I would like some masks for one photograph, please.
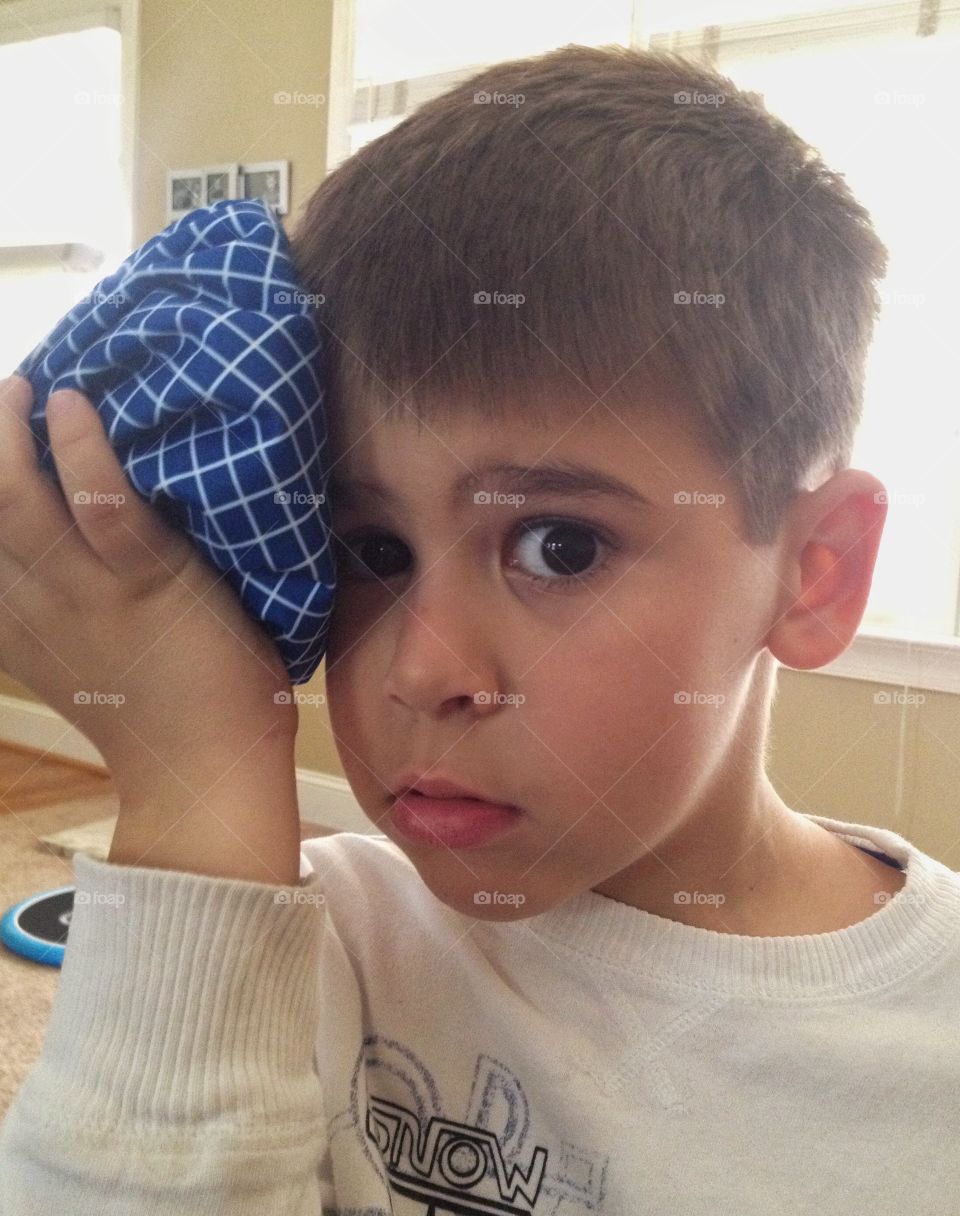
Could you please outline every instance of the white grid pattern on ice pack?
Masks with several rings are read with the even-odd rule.
[[[41,467],[56,476],[45,420],[46,398],[59,388],[78,388],[93,403],[132,486],[170,522],[190,535],[206,558],[228,578],[248,611],[263,624],[277,646],[294,684],[308,681],[323,657],[334,590],[334,566],[326,491],[327,430],[324,413],[323,349],[308,300],[297,284],[286,235],[269,206],[256,200],[225,200],[188,213],[142,245],[73,308],[15,371],[31,381],[35,397],[30,419]]]

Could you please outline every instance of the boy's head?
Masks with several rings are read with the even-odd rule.
[[[691,879],[666,860],[737,853],[777,800],[762,773],[773,656],[793,667],[818,667],[846,648],[862,616],[884,516],[876,479],[848,468],[886,252],[847,188],[792,131],[726,80],[677,57],[615,48],[572,47],[490,68],[430,103],[340,166],[315,192],[291,242],[303,285],[325,298],[317,313],[328,342],[334,529],[356,556],[342,566],[326,664],[332,719],[343,764],[364,810],[412,856],[430,889],[454,906],[493,918],[530,916],[589,886],[645,907],[645,892],[689,889]],[[410,771],[457,781],[524,810],[510,836],[476,850],[411,845],[398,836],[388,812],[400,776]],[[623,495],[574,494],[561,474],[589,465],[650,501],[645,507]],[[515,482],[495,480],[483,466],[508,463],[533,470]],[[507,905],[473,904],[473,893],[492,889],[524,897]],[[376,482],[396,499],[355,488],[356,481]]]

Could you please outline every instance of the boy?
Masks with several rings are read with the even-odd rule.
[[[803,670],[827,664],[850,644],[863,614],[885,515],[879,480],[848,466],[884,251],[848,190],[793,133],[723,79],[674,57],[574,47],[483,71],[362,150],[317,189],[293,241],[305,287],[326,297],[319,316],[328,338],[338,596],[326,659],[331,718],[349,784],[384,836],[332,835],[296,849],[291,724],[271,696],[283,678],[256,633],[185,548],[135,500],[111,530],[85,512],[76,521],[88,548],[46,566],[34,557],[72,527],[33,481],[30,543],[8,539],[27,461],[5,463],[5,597],[69,666],[103,673],[128,692],[126,725],[69,707],[112,765],[122,809],[108,864],[77,857],[77,910],[43,1053],[5,1121],[0,1149],[6,1212],[457,1213],[939,1213],[954,1209],[960,1176],[954,1026],[959,877],[893,832],[791,811],[763,773],[775,660]],[[108,491],[123,479],[88,410],[49,418],[64,490],[91,481]],[[5,626],[3,664],[66,708],[58,667],[16,647]],[[69,632],[20,586],[34,565],[46,597],[67,594],[69,558],[74,611]],[[17,381],[8,386],[3,450],[17,454],[16,417],[30,406]],[[92,588],[99,559],[110,594]]]

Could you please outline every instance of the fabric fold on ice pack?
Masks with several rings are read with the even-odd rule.
[[[334,591],[334,565],[326,491],[327,445],[323,349],[310,297],[299,290],[286,235],[270,206],[255,200],[226,200],[189,212],[142,245],[71,310],[15,370],[33,386],[34,404],[30,418],[41,467],[56,476],[45,419],[46,398],[56,390],[75,387],[90,399],[132,485],[168,522],[184,531],[232,584],[248,612],[261,622],[277,646],[293,684],[306,683],[322,660]]]

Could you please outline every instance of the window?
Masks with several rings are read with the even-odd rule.
[[[888,487],[888,515],[863,626],[877,632],[931,638],[956,637],[960,631],[960,464],[960,412],[952,371],[960,249],[952,234],[952,200],[960,180],[955,130],[960,112],[954,80],[960,63],[960,7],[892,3],[696,30],[669,30],[651,34],[650,43],[710,60],[738,85],[761,93],[767,105],[821,152],[829,165],[842,171],[858,199],[866,205],[891,257],[882,290],[883,305],[868,363],[863,420],[851,463],[875,473]],[[742,1],[726,4],[734,13],[759,6]]]
[[[13,3],[0,8],[0,110],[7,118],[0,128],[0,160],[5,168],[0,183],[0,308],[5,322],[0,330],[0,374],[7,375],[54,324],[130,252],[131,206],[123,169],[121,36],[119,14],[99,8],[85,16],[76,4],[65,5],[58,21],[56,3],[36,6]]]
[[[539,54],[560,45],[574,42],[586,44],[629,43],[631,35],[632,0],[593,0],[585,5],[576,0],[487,0],[475,19],[465,19],[464,10],[443,0],[415,0],[411,4],[397,5],[394,0],[353,0],[348,22],[352,30],[353,59],[348,87],[353,95],[348,121],[348,139],[335,141],[340,151],[333,158],[334,163],[398,123],[403,117],[425,101],[440,94],[486,65],[508,58]]]
[[[399,7],[386,0],[343,0],[352,14],[351,38],[341,43],[351,54],[349,140],[332,138],[337,160],[395,124],[416,106],[489,63],[570,43],[619,43],[672,49],[713,64],[739,86],[762,93],[767,105],[821,151],[830,167],[844,173],[858,198],[867,206],[890,255],[882,309],[868,363],[864,411],[852,463],[878,475],[889,494],[887,520],[861,634],[868,638],[899,639],[922,655],[952,660],[954,673],[938,685],[925,673],[926,685],[960,692],[960,436],[960,405],[953,374],[960,257],[953,214],[960,173],[956,131],[960,123],[960,1],[916,0],[911,3],[838,3],[834,0],[637,0],[633,3],[493,5],[473,20],[432,0]],[[827,669],[844,675],[849,652]],[[894,678],[914,679],[897,667]]]

